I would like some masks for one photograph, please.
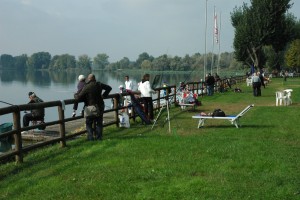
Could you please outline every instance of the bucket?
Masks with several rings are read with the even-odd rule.
[[[6,132],[13,130],[12,129],[13,123],[4,123],[0,125],[0,134]]]
[[[10,150],[12,146],[13,138],[13,136],[11,135],[3,138],[0,138],[0,152],[4,152]],[[3,133],[7,132],[12,130],[13,123],[4,123],[0,125],[0,136]]]

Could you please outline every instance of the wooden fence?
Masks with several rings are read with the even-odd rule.
[[[65,116],[65,105],[75,104],[75,99],[67,99],[69,100],[57,101],[45,102],[41,103],[29,104],[15,105],[3,108],[0,108],[0,115],[11,114],[13,115],[13,129],[4,133],[0,134],[0,139],[13,136],[14,140],[15,147],[13,150],[0,154],[0,161],[16,156],[15,157],[16,162],[23,162],[23,157],[24,153],[28,152],[35,149],[59,142],[61,147],[65,147],[67,140],[78,136],[86,133],[86,130],[76,132],[68,133],[66,131],[66,123],[83,118],[82,116],[67,118]],[[42,125],[33,125],[26,127],[21,127],[21,112],[23,111],[41,108],[49,108],[51,107],[57,107],[58,116],[58,120],[54,121],[47,122]],[[48,126],[55,125],[59,125],[59,137],[55,137],[55,138],[29,145],[23,146],[22,136],[21,132],[30,130],[38,128],[44,126],[44,125]],[[155,90],[157,93],[157,98],[153,99],[156,103],[155,109],[161,108],[160,99],[170,98],[172,104],[176,103],[177,99],[177,93],[176,86],[172,84],[172,86],[156,88]],[[112,109],[105,110],[104,113],[112,113],[114,120],[104,123],[104,127],[112,125],[119,126],[119,111],[128,107],[119,107],[120,95],[123,96],[129,95],[126,92],[121,94],[113,94],[109,95],[106,99],[114,99],[114,104]],[[238,83],[245,82],[246,77],[244,76],[227,79],[224,79],[217,83],[215,89],[217,91],[221,90],[225,85],[229,86],[233,84]],[[189,82],[187,83],[193,92],[198,94],[205,95],[206,93],[206,87],[204,82]],[[167,91],[166,92],[166,96],[161,96],[163,90]],[[133,111],[132,115],[135,116]],[[174,91],[170,93],[169,91]]]
[[[65,111],[64,109],[66,105],[73,105],[76,100],[74,99],[67,99],[69,100],[57,101],[45,102],[41,103],[29,104],[15,105],[3,108],[0,108],[0,115],[11,114],[13,115],[13,130],[5,132],[0,134],[0,139],[13,136],[14,140],[15,147],[13,150],[0,154],[0,161],[10,158],[14,155],[16,162],[23,162],[23,155],[27,152],[47,145],[52,144],[59,142],[61,147],[65,147],[67,140],[86,133],[86,130],[76,132],[68,133],[67,135],[66,128],[66,123],[83,118],[83,116],[74,117],[68,118],[65,117]],[[33,125],[26,127],[21,127],[21,112],[23,111],[41,108],[49,108],[51,107],[57,107],[58,116],[58,120],[54,121],[47,122],[41,125]],[[31,145],[23,146],[22,142],[22,136],[21,132],[39,128],[43,126],[50,126],[52,125],[59,125],[59,137],[36,143]],[[113,94],[109,95],[106,99],[114,99],[114,103],[112,109],[105,110],[104,113],[108,113],[113,114],[113,120],[103,124],[104,127],[108,126],[113,125],[119,126],[119,111],[128,107],[119,107],[120,99],[121,101],[120,95],[123,96],[129,95],[126,92],[121,94]],[[161,98],[161,90],[165,90],[167,88],[172,89],[176,92],[176,86],[169,86],[165,88],[162,87],[154,89],[157,91],[157,97],[153,100],[157,102],[155,109],[159,109],[161,107],[160,103],[160,99],[168,97],[174,97],[173,104],[176,100],[176,93],[170,94],[167,91],[167,96]],[[134,109],[132,109],[133,115],[134,117]]]

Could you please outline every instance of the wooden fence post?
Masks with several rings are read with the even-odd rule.
[[[114,104],[113,105],[115,110],[114,114],[115,112],[114,117],[116,123],[116,126],[119,127],[119,123],[118,110],[119,112],[118,108],[119,102],[119,97],[118,99],[115,95],[114,100]]]
[[[13,119],[14,129],[18,131],[16,132],[18,133],[14,134],[15,145],[15,149],[17,152],[15,159],[17,163],[23,163],[23,159],[22,142],[21,130],[20,117],[20,111],[18,108],[18,111],[14,112],[13,115]]]
[[[58,108],[59,120],[61,121],[59,126],[60,132],[60,139],[61,137],[60,143],[61,147],[66,147],[66,139],[65,135],[66,137],[65,128],[64,115],[64,111],[65,105],[63,101],[61,101],[62,105],[58,106]]]

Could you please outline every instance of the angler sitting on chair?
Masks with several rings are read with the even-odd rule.
[[[30,121],[36,121],[38,120],[43,122],[44,120],[45,110],[44,108],[40,108],[38,109],[32,109],[30,113],[26,113],[23,117],[23,127],[25,127],[29,126]],[[29,92],[28,94],[30,99],[29,103],[40,103],[44,101],[38,97],[34,92]]]

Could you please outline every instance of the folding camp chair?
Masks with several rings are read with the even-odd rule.
[[[187,106],[188,107],[192,107],[192,110],[195,110],[196,106],[196,104],[195,99],[199,96],[196,94],[191,93],[193,92],[186,92],[188,93],[182,92],[183,93],[179,94],[180,100],[179,98],[179,103],[178,105],[182,108],[180,109],[185,110]]]
[[[246,108],[237,115],[233,116],[233,115],[223,117],[211,116],[206,116],[198,115],[192,116],[192,118],[199,119],[198,128],[200,128],[204,126],[204,123],[206,119],[222,119],[229,120],[231,123],[232,124],[236,126],[236,128],[239,128],[240,124],[239,121],[241,117],[253,107],[254,107],[254,104],[247,106]]]

